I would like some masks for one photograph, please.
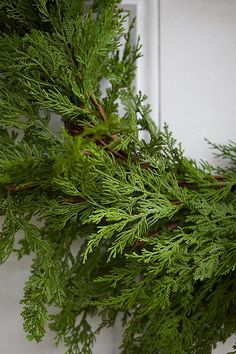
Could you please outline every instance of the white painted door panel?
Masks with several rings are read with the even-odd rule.
[[[162,122],[167,121],[178,140],[182,142],[187,154],[194,158],[212,160],[212,155],[204,138],[208,138],[212,142],[225,143],[230,139],[235,139],[236,117],[236,0],[161,0],[161,114]]]
[[[159,54],[160,108],[161,123],[167,122],[177,139],[182,143],[188,155],[198,160],[203,159],[214,163],[211,150],[203,138],[208,138],[211,142],[226,143],[229,139],[236,140],[236,6],[236,0],[160,0],[160,19],[159,23],[160,33]],[[235,342],[235,335],[224,344],[219,344],[212,354],[225,354],[232,350],[232,346]]]

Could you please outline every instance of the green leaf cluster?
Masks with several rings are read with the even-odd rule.
[[[218,341],[224,341],[236,331],[235,288],[236,243],[235,146],[233,142],[227,146],[211,144],[217,154],[229,160],[229,167],[215,169],[206,162],[197,162],[186,157],[181,146],[177,144],[167,126],[160,132],[150,118],[150,108],[143,93],[136,94],[133,86],[137,60],[140,56],[140,42],[132,46],[130,39],[134,21],[127,32],[124,28],[127,14],[118,5],[119,1],[93,1],[89,3],[75,0],[0,0],[0,214],[4,219],[0,236],[0,261],[5,262],[13,251],[21,258],[32,253],[33,257],[30,276],[26,283],[22,301],[24,328],[30,340],[41,341],[48,327],[56,332],[56,344],[64,342],[68,354],[91,354],[96,335],[103,327],[112,326],[120,313],[124,329],[121,354],[143,354],[210,354]],[[93,315],[100,316],[101,322],[97,329],[92,329],[89,320]],[[149,142],[140,139],[140,131],[145,131],[150,137]],[[22,236],[17,242],[15,237],[19,230]],[[57,307],[57,312],[52,314],[51,307]],[[56,123],[59,128],[55,131],[51,127]]]

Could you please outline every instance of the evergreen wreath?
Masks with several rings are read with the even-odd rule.
[[[22,301],[24,328],[30,340],[42,341],[47,325],[56,332],[56,343],[64,341],[68,354],[91,354],[95,337],[88,320],[89,316],[98,315],[102,321],[98,329],[113,325],[118,314],[122,314],[124,330],[121,354],[210,354],[218,341],[224,341],[236,331],[236,207],[235,184],[236,146],[232,143],[227,146],[211,144],[217,154],[229,160],[228,168],[216,170],[206,162],[199,163],[186,157],[167,127],[159,131],[150,118],[150,109],[141,93],[136,94],[133,85],[137,60],[140,56],[140,43],[133,47],[129,42],[133,23],[128,32],[124,30],[125,12],[117,6],[118,0],[95,0],[86,5],[86,0],[0,0],[0,211],[4,221],[0,237],[0,259],[4,263],[13,251],[20,258],[31,253],[34,257],[29,278],[26,282]],[[62,123],[63,129],[56,134],[51,128],[52,117]],[[149,143],[138,137],[142,129],[150,135]],[[102,80],[107,82],[108,87],[105,93],[100,89]],[[58,308],[57,314],[51,314],[49,308],[52,304]],[[16,243],[15,235],[21,229],[23,237]],[[124,113],[119,113],[119,105],[123,105]]]

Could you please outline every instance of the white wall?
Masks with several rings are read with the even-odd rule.
[[[203,159],[212,160],[212,154],[203,138],[207,138],[212,142],[225,143],[230,139],[235,140],[236,116],[236,0],[161,0],[161,114],[162,122],[167,121],[178,140],[182,142],[187,154],[197,159]]]
[[[159,70],[160,89],[161,123],[167,122],[178,140],[183,143],[187,155],[197,159],[205,159],[214,163],[212,154],[204,138],[208,138],[211,142],[226,143],[229,139],[236,140],[236,122],[236,0],[160,0],[160,55]],[[225,354],[231,350],[236,338],[234,336],[223,345],[219,344],[213,352],[215,354]]]
[[[0,354],[64,354],[65,351],[62,345],[56,349],[54,345],[54,333],[49,332],[44,340],[38,344],[34,342],[29,342],[26,338],[23,329],[23,322],[20,315],[22,308],[19,303],[23,295],[23,286],[29,275],[31,261],[31,257],[27,257],[19,262],[13,255],[7,262],[0,267],[0,277],[1,281],[0,292]],[[98,337],[94,347],[93,354],[115,354],[120,344],[120,338],[118,335],[120,328],[119,324],[113,329],[104,329]],[[99,322],[95,319],[91,319],[91,323],[94,327],[94,329]]]

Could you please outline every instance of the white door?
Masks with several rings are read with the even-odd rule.
[[[216,143],[226,143],[230,140],[236,140],[236,0],[123,0],[123,3],[136,5],[135,9],[137,17],[137,32],[141,35],[144,56],[140,61],[137,72],[137,88],[147,94],[153,110],[152,117],[160,127],[166,122],[170,127],[178,141],[182,143],[187,155],[198,160],[202,159],[217,164],[204,138]],[[236,340],[235,335],[224,344],[219,343],[213,354],[225,354],[232,350],[232,346]]]
[[[225,143],[230,139],[235,141],[236,115],[236,0],[160,0],[160,71],[161,93],[161,121],[169,124],[177,139],[182,142],[188,155],[197,159],[206,159],[212,162],[212,156],[204,137],[215,143]]]
[[[158,44],[157,66],[158,70],[158,90],[155,95],[158,99],[158,115],[154,114],[155,120],[163,125],[164,121],[168,123],[176,138],[182,143],[187,155],[199,160],[203,159],[216,164],[205,138],[217,143],[226,143],[230,140],[236,140],[236,0],[157,0],[158,6],[157,24],[158,32],[157,36]],[[213,352],[215,354],[225,354],[231,351],[236,338],[234,336],[224,344],[219,344]],[[152,72],[148,73],[148,81],[152,80]],[[157,69],[155,68],[153,72],[154,76]]]

